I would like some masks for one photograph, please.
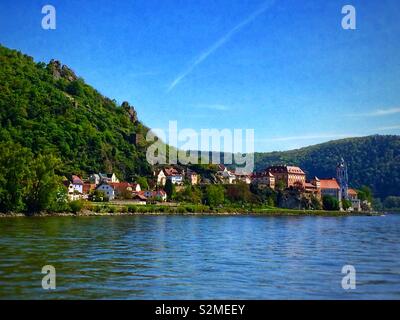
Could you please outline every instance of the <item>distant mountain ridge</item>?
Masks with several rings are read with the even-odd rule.
[[[316,176],[320,178],[335,177],[336,173],[336,165],[342,156],[348,164],[349,184],[353,187],[358,188],[365,184],[373,189],[375,196],[383,198],[390,195],[400,195],[400,135],[375,135],[363,137],[349,138],[331,141],[295,150],[279,152],[255,153],[255,166],[256,170],[261,170],[273,164],[291,164],[299,166],[306,172],[308,177]]]

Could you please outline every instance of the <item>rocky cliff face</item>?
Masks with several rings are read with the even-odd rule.
[[[71,69],[65,65],[62,65],[60,61],[52,59],[47,66],[53,76],[56,80],[63,78],[69,81],[73,81],[78,79],[78,78],[72,69]]]
[[[286,190],[280,193],[278,197],[278,207],[288,209],[317,209],[319,208],[315,208],[312,199],[310,195],[302,193],[298,190],[294,189],[292,190]]]
[[[127,113],[132,123],[136,123],[138,120],[137,113],[134,107],[129,104],[128,102],[124,101],[121,106]]]

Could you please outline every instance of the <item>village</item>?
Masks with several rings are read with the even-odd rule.
[[[336,168],[336,177],[323,178],[313,177],[308,179],[305,172],[299,166],[283,165],[268,166],[265,170],[247,174],[243,173],[237,173],[221,164],[217,166],[212,180],[192,170],[172,167],[159,168],[153,172],[153,178],[149,184],[145,178],[145,185],[135,182],[120,181],[115,173],[94,173],[85,178],[73,174],[71,179],[64,178],[64,184],[68,190],[68,201],[84,200],[96,202],[109,202],[121,204],[135,204],[139,205],[172,203],[174,201],[165,189],[167,184],[172,185],[176,193],[182,192],[186,186],[203,186],[213,184],[217,184],[225,186],[242,184],[248,185],[250,190],[269,190],[273,192],[280,192],[280,200],[276,207],[291,209],[300,209],[309,208],[306,204],[314,201],[322,203],[323,197],[328,197],[337,201],[340,210],[359,212],[369,210],[370,204],[366,201],[361,201],[356,190],[349,187],[348,182],[347,166],[343,158]]]

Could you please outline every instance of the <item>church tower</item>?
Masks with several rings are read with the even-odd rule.
[[[341,158],[341,160],[336,169],[336,176],[340,189],[341,198],[347,200],[348,198],[348,178],[347,165],[343,158]]]

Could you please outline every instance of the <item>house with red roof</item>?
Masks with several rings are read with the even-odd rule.
[[[72,184],[74,189],[81,194],[83,193],[83,187],[84,183],[82,179],[78,176],[76,175],[72,175]]]
[[[339,184],[335,178],[332,178],[328,179],[319,179],[320,183],[321,193],[322,196],[327,195],[334,197],[339,201],[341,201],[342,197]]]
[[[184,173],[179,171],[176,169],[172,167],[170,168],[165,168],[164,170],[166,178],[166,179],[171,181],[173,185],[174,184],[179,185],[183,184],[184,177]]]
[[[155,190],[157,191],[146,190],[138,193],[144,196],[148,199],[156,199],[156,200],[164,202],[167,201],[167,195],[165,191],[163,190]]]
[[[348,197],[349,199],[352,203],[352,210],[355,211],[361,211],[361,202],[358,198],[358,194],[356,190],[351,188],[349,188],[348,191]]]

